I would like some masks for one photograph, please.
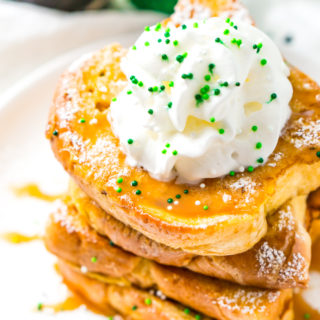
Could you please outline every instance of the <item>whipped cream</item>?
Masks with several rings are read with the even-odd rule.
[[[289,103],[292,96],[292,87],[288,78],[289,72],[276,45],[261,31],[247,23],[234,23],[228,19],[211,18],[203,21],[190,20],[180,27],[163,27],[159,24],[146,29],[121,63],[121,68],[129,80],[128,85],[111,104],[109,118],[114,134],[120,139],[120,143],[130,165],[143,167],[154,178],[165,181],[177,178],[177,182],[196,183],[205,178],[215,178],[247,169],[251,171],[256,167],[265,163],[275,148],[282,130],[291,113]]]

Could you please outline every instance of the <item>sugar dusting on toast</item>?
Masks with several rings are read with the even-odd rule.
[[[306,146],[315,146],[320,145],[320,138],[319,134],[320,130],[320,120],[305,122],[304,118],[299,118],[296,122],[296,130],[293,131],[291,135],[291,142],[296,148],[300,148]]]

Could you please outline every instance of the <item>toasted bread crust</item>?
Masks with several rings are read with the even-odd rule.
[[[250,285],[263,288],[285,289],[298,286],[305,287],[309,280],[308,272],[311,256],[311,243],[309,235],[304,228],[304,221],[309,219],[306,215],[306,204],[305,197],[300,197],[288,202],[267,218],[268,228],[267,234],[250,250],[241,254],[230,256],[200,256],[188,253],[159,244],[120,222],[101,209],[73,183],[70,183],[69,193],[71,199],[65,202],[72,212],[75,207],[79,214],[85,217],[92,228],[102,235],[106,236],[122,248],[138,256],[153,260],[162,264],[187,268],[195,272],[244,285]],[[267,251],[279,253],[287,258],[280,261],[272,260],[266,256]],[[299,256],[299,264],[293,262]]]
[[[128,166],[125,162],[125,155],[121,152],[118,139],[114,136],[106,117],[112,97],[117,95],[125,86],[126,80],[119,67],[120,58],[127,52],[119,46],[112,45],[95,54],[89,59],[72,68],[63,75],[58,86],[51,111],[46,136],[51,140],[52,148],[57,158],[82,189],[104,209],[116,218],[154,240],[173,248],[180,248],[187,252],[204,255],[228,255],[244,252],[252,247],[263,237],[267,230],[266,215],[271,213],[288,200],[296,195],[309,193],[320,185],[320,160],[315,153],[320,148],[319,135],[320,103],[318,98],[320,90],[318,85],[296,69],[291,68],[290,80],[294,88],[294,94],[290,105],[293,113],[284,130],[276,148],[268,162],[251,173],[239,173],[234,177],[204,180],[206,188],[202,189],[197,186],[178,185],[173,182],[165,183],[153,179],[142,169]],[[183,189],[189,189],[189,195],[181,197],[179,206],[168,212],[166,200],[176,194],[183,194]],[[231,5],[236,1],[216,1],[214,14],[223,14],[226,9],[226,4]],[[117,187],[116,180],[120,175],[125,179],[121,195],[115,191]],[[135,190],[130,185],[131,180],[137,180],[142,191],[142,195],[136,195]],[[199,206],[193,205],[197,199],[209,205],[209,210],[205,211]],[[207,1],[198,1],[198,3],[211,9]],[[86,118],[86,124],[78,123],[81,118]],[[226,196],[232,200],[225,201]]]
[[[46,233],[45,242],[48,249],[62,259],[79,266],[84,266],[88,269],[87,276],[96,279],[101,282],[111,283],[118,286],[128,286],[132,284],[140,288],[147,289],[151,288],[160,290],[168,297],[192,308],[208,316],[220,319],[277,319],[287,303],[291,298],[291,290],[272,290],[258,289],[251,287],[244,287],[221,280],[203,276],[181,268],[165,267],[146,259],[140,258],[124,251],[120,248],[109,244],[108,240],[96,234],[76,212],[71,219],[69,213],[59,212],[53,216]],[[92,257],[96,258],[92,262]]]

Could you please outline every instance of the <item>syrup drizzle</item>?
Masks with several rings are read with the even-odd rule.
[[[13,187],[12,190],[14,194],[18,197],[27,197],[25,196],[36,198],[43,201],[52,202],[62,197],[62,194],[56,195],[52,195],[42,192],[38,185],[34,183],[29,183],[18,187]]]

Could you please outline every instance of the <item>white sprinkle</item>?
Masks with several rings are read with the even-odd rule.
[[[225,194],[224,192],[223,197],[223,202],[225,202],[225,203],[231,200],[231,195]]]
[[[239,167],[238,171],[240,172],[244,172],[245,168],[242,166],[240,167]]]
[[[94,118],[90,120],[89,123],[90,125],[97,124],[97,122],[98,122],[96,118]]]
[[[203,183],[201,183],[200,185],[200,189],[201,187],[202,189],[206,187],[207,186]]]
[[[81,266],[80,271],[81,269],[81,273],[85,274],[89,271],[88,270],[86,266]]]
[[[196,202],[195,200],[195,205],[199,206],[201,203],[198,199]]]
[[[179,203],[180,202],[176,200],[175,202],[174,200],[174,205],[178,205]]]
[[[168,206],[167,208],[168,210],[172,210],[173,207],[172,206]]]

